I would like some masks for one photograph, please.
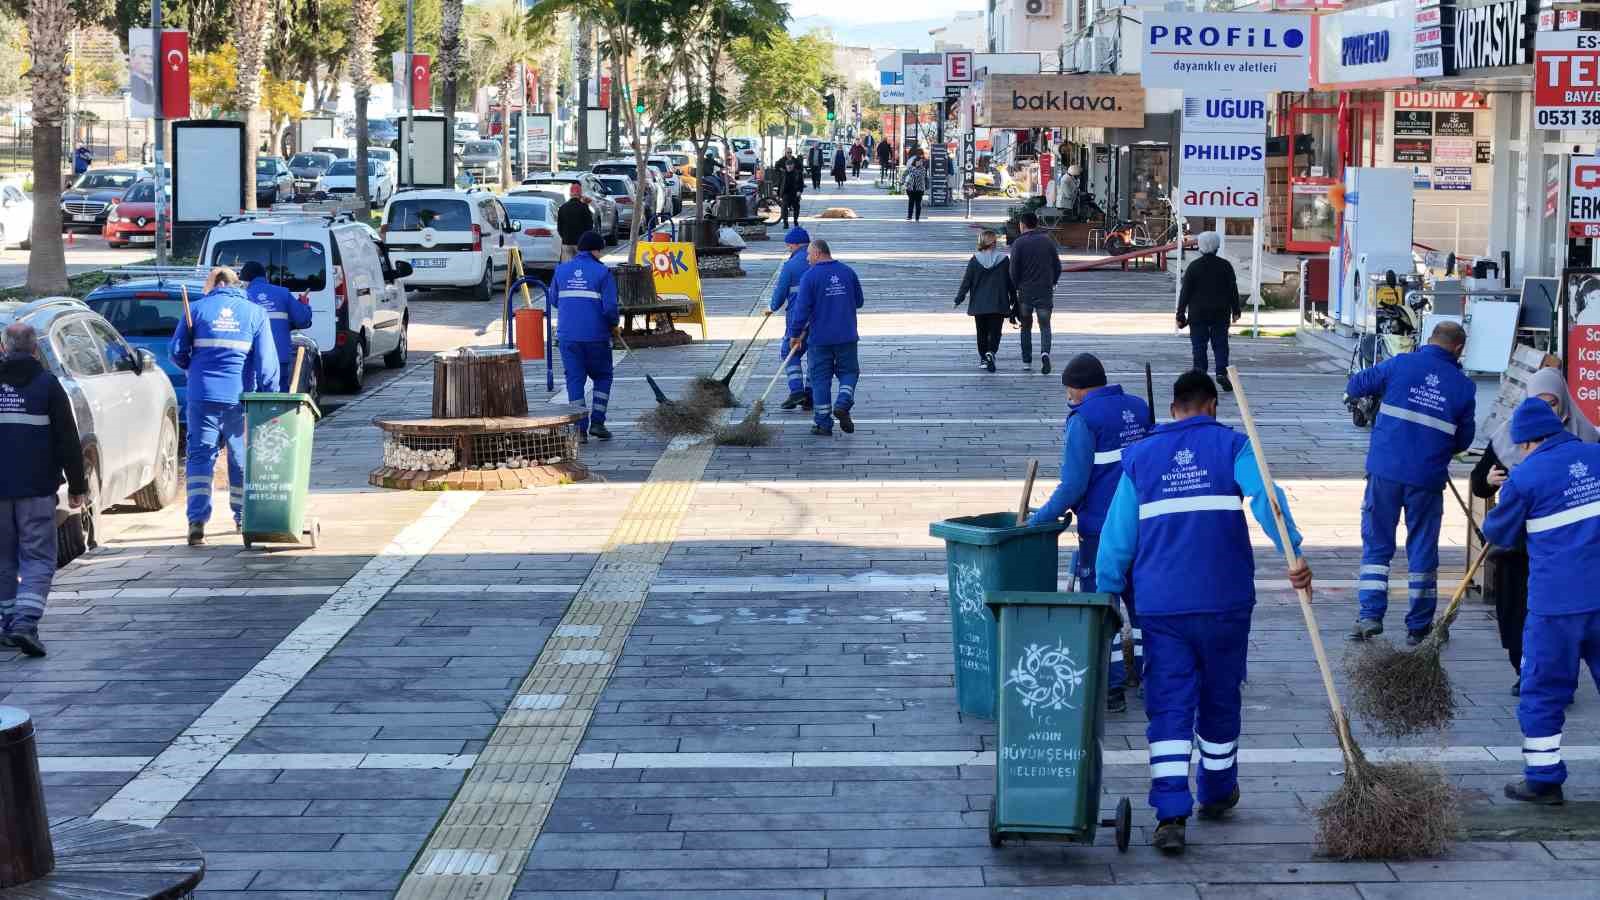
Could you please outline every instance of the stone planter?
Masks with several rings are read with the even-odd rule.
[[[740,248],[717,246],[697,246],[696,251],[699,275],[703,278],[719,278],[742,277],[746,274],[740,264]]]

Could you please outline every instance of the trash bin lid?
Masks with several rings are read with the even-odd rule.
[[[985,591],[984,600],[998,619],[1001,606],[1032,606],[1061,607],[1074,606],[1112,609],[1114,604],[1114,596],[1108,593],[1081,593],[1026,591]]]
[[[930,523],[930,535],[953,542],[972,545],[994,545],[1006,542],[1022,536],[1052,534],[1058,534],[1068,527],[1070,519],[1020,526],[1015,524],[1016,512],[997,512],[973,516],[957,517]]]
[[[314,415],[320,418],[322,414],[310,393],[247,392],[241,395],[241,401],[247,403],[251,402],[302,403],[309,406]]]

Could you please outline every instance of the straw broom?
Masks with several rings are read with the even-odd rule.
[[[1441,854],[1455,830],[1458,813],[1456,791],[1434,767],[1411,763],[1374,763],[1369,761],[1350,733],[1349,721],[1343,710],[1314,613],[1309,589],[1296,589],[1299,603],[1330,707],[1332,724],[1345,761],[1344,782],[1317,811],[1319,843],[1326,854],[1341,859],[1403,859]],[[1251,414],[1243,383],[1235,366],[1227,369],[1256,460],[1287,565],[1293,570],[1299,563],[1277,496],[1263,446]]]
[[[768,446],[773,438],[773,429],[761,423],[765,401],[790,361],[794,358],[801,345],[797,338],[790,351],[773,375],[760,397],[755,401],[742,421],[735,425],[719,428],[715,434],[716,444],[724,446]]]
[[[731,380],[759,337],[767,322],[772,316],[772,311],[768,310],[764,315],[742,352],[735,360],[723,377],[719,378],[709,375],[698,375],[691,382],[685,402],[707,406],[713,408],[730,408],[736,406],[737,402],[731,388]]]

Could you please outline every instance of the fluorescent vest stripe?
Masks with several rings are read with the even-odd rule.
[[[1530,533],[1538,533],[1565,526],[1600,516],[1600,501],[1595,501],[1550,515],[1527,519],[1526,530]]]
[[[1457,429],[1455,424],[1436,417],[1383,402],[1379,407],[1378,413],[1438,430],[1449,435],[1454,435]]]
[[[1174,513],[1206,511],[1242,511],[1243,502],[1241,497],[1234,495],[1199,495],[1199,496],[1175,498],[1139,504],[1139,516],[1141,520]]]

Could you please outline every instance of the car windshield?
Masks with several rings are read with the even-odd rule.
[[[550,221],[554,219],[554,207],[551,201],[543,198],[518,198],[508,197],[502,200],[502,204],[511,218],[526,223],[532,221]]]
[[[652,159],[647,162],[649,167],[665,174],[669,173],[670,168],[666,161],[658,159]]]
[[[753,145],[752,139],[742,138],[734,138],[730,140],[735,149],[740,150],[750,149]]]
[[[294,167],[309,167],[320,166],[325,167],[333,160],[330,155],[322,153],[300,153],[292,157],[289,164]]]
[[[333,158],[344,159],[352,155],[352,150],[345,147],[327,147],[319,151]]]
[[[394,151],[388,148],[369,147],[368,151],[369,159],[376,159],[383,160],[394,159],[395,155]]]
[[[392,231],[415,231],[427,228],[445,231],[470,231],[472,226],[471,212],[468,203],[463,200],[443,198],[437,199],[406,198],[393,201],[388,210],[386,225]]]
[[[79,189],[104,189],[111,188],[124,189],[131,185],[136,179],[135,173],[128,171],[110,171],[94,172],[85,172],[72,187]]]
[[[497,155],[499,152],[499,145],[491,141],[469,141],[464,145],[463,153],[468,155],[479,156]]]
[[[121,199],[125,203],[153,203],[155,198],[154,187],[154,181],[142,181],[136,183],[126,191]]]
[[[294,292],[323,290],[327,283],[327,263],[325,249],[315,242],[274,238],[254,237],[246,239],[220,241],[212,249],[210,266],[225,265],[238,270],[248,261],[260,262],[266,269],[269,280]]]
[[[329,176],[354,176],[357,172],[357,163],[353,160],[339,160],[331,164],[326,173]],[[368,164],[368,175],[373,176],[378,174],[380,163],[369,159]]]
[[[615,196],[632,194],[626,181],[619,178],[600,178],[599,181],[603,192],[608,196]]]
[[[170,297],[152,297],[140,296],[97,299],[91,296],[87,301],[88,305],[107,320],[118,332],[129,337],[159,337],[172,335],[183,316],[183,302],[174,285]],[[198,290],[192,287],[190,291],[198,296]],[[141,295],[158,291],[140,291]]]
[[[631,177],[636,176],[637,168],[634,164],[624,163],[604,163],[595,165],[592,171],[596,174],[625,175]]]

